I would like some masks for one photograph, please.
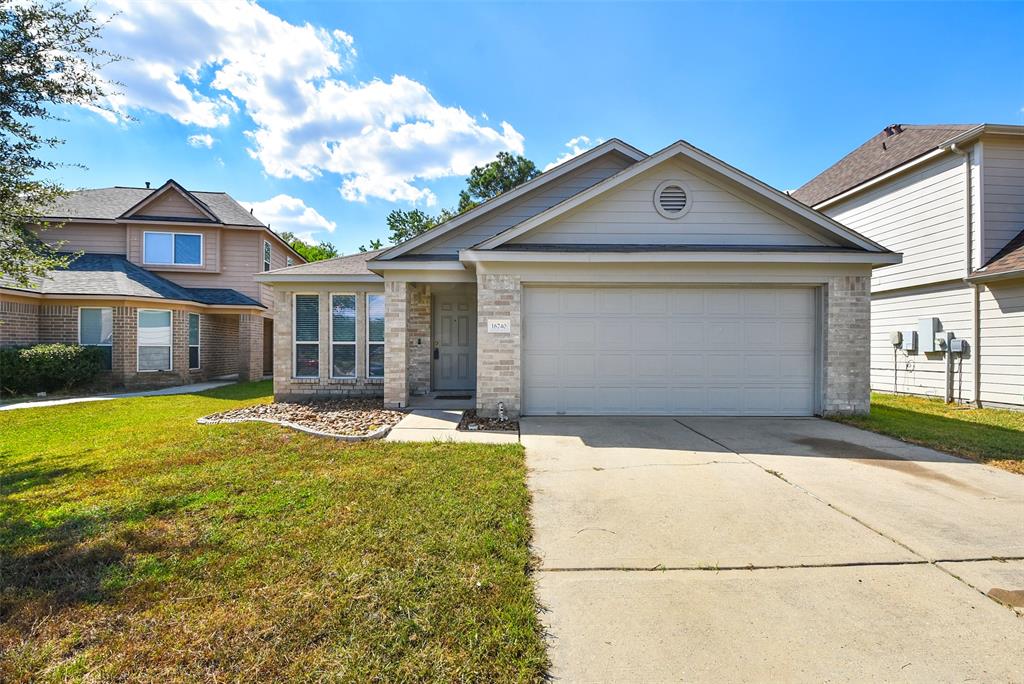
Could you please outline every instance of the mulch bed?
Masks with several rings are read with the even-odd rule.
[[[457,429],[463,431],[501,431],[514,432],[518,433],[519,429],[519,422],[515,420],[511,420],[501,421],[496,418],[492,418],[478,417],[475,409],[469,409],[464,412]]]
[[[383,427],[392,427],[405,416],[405,412],[384,408],[379,400],[362,400],[341,399],[304,402],[285,402],[250,406],[210,415],[205,418],[212,422],[229,422],[249,420],[264,420],[281,421],[332,434],[358,436],[368,435]]]

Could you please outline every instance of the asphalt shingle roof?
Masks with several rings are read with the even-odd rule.
[[[947,124],[939,125],[908,125],[899,125],[903,131],[890,135],[884,129],[791,194],[795,198],[809,206],[814,206],[908,162],[939,147],[949,139],[978,125]]]
[[[266,273],[275,274],[318,275],[376,275],[366,267],[368,261],[386,250],[381,249],[348,255],[277,269]]]
[[[1008,243],[981,268],[972,275],[980,275],[985,276],[1006,274],[1016,272],[1024,273],[1024,229]]]
[[[46,211],[47,218],[64,219],[96,219],[111,220],[116,219],[157,190],[153,189],[128,187],[109,187],[74,191],[59,200]],[[207,209],[225,225],[236,225],[258,227],[266,226],[226,193],[220,192],[190,191],[193,196],[205,205]]]
[[[224,288],[186,288],[128,261],[123,255],[86,253],[79,256],[70,263],[67,268],[51,271],[47,277],[33,280],[37,287],[25,288],[6,278],[0,278],[0,287],[51,295],[64,295],[112,297],[135,297],[192,301],[203,304],[265,307],[254,299],[235,290]]]

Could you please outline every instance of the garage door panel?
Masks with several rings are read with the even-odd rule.
[[[751,288],[631,288],[627,287],[561,288],[527,287],[524,296],[524,330],[523,375],[524,412],[528,414],[809,415],[814,411],[815,299],[812,288],[755,287]]]

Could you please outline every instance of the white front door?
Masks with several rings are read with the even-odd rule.
[[[673,287],[524,287],[522,381],[524,415],[812,415],[815,410],[817,319],[814,288],[765,286],[741,288]]]
[[[476,390],[476,316],[475,293],[461,294],[436,294],[433,298],[433,336],[432,389],[437,390]]]

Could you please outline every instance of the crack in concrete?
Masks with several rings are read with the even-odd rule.
[[[670,566],[659,564],[652,566],[602,566],[580,567],[539,567],[536,572],[606,572],[610,571],[625,572],[689,571],[700,572],[748,571],[763,570],[812,569],[900,566],[931,565],[939,563],[998,562],[1008,560],[1024,560],[1024,557],[979,557],[967,559],[910,560],[878,561],[856,561],[825,563],[781,564],[759,565],[750,564],[742,565],[692,565]]]
[[[656,467],[693,467],[719,464],[730,465],[750,465],[750,461],[725,461],[714,460],[698,463],[662,463],[640,464],[624,466],[591,466],[578,468],[556,469],[533,468],[534,472],[555,473],[570,473],[575,472],[625,470]]]

